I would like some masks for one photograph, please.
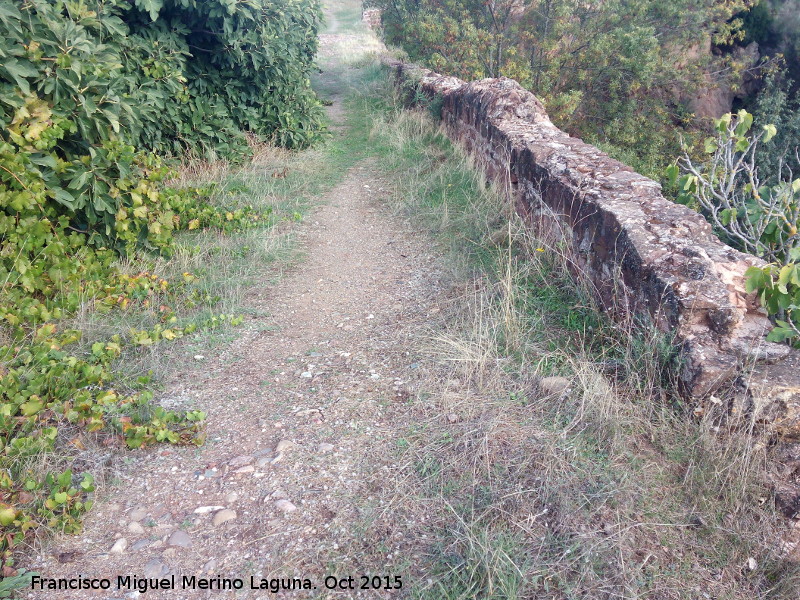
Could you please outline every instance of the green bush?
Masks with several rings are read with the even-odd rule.
[[[308,83],[320,14],[318,0],[134,0],[25,0],[0,3],[0,322],[0,568],[12,564],[12,548],[41,526],[68,532],[79,530],[81,515],[92,506],[93,479],[90,473],[41,473],[30,470],[30,457],[63,449],[69,437],[83,432],[101,432],[110,442],[134,448],[157,442],[202,443],[203,412],[175,413],[150,404],[150,391],[121,389],[111,367],[126,346],[148,346],[192,334],[199,324],[181,325],[169,305],[193,303],[190,272],[173,282],[149,273],[125,275],[114,266],[117,257],[140,251],[170,254],[175,230],[214,227],[226,233],[271,223],[271,214],[248,206],[228,207],[210,201],[211,188],[173,189],[166,184],[172,173],[163,159],[187,154],[235,160],[247,154],[246,131],[291,148],[303,148],[322,136],[321,108]],[[93,343],[89,352],[79,346],[81,331],[61,330],[59,321],[83,306],[100,313],[136,306],[158,308],[159,324]],[[214,315],[198,326],[205,328],[240,321],[227,315]]]
[[[764,86],[757,98],[753,113],[757,125],[774,124],[778,131],[772,144],[762,147],[757,158],[757,164],[762,181],[774,184],[790,170],[800,176],[800,159],[796,151],[800,146],[800,93],[785,71],[778,71],[765,78]]]
[[[698,209],[713,226],[716,233],[731,246],[764,259],[770,263],[763,267],[751,267],[746,271],[748,292],[756,292],[776,326],[766,339],[800,345],[800,311],[800,281],[800,234],[797,229],[800,218],[800,178],[792,180],[790,170],[771,175],[772,184],[762,183],[758,166],[779,132],[775,125],[769,123],[753,130],[754,117],[742,109],[736,115],[728,114],[715,121],[715,135],[706,139],[704,145],[708,160],[698,164],[685,147],[683,155],[667,172],[669,182],[680,190],[677,200]]]
[[[9,126],[17,111],[34,102],[45,102],[57,117],[72,122],[70,133],[59,146],[67,154],[83,154],[92,146],[110,139],[121,139],[141,149],[155,150],[162,154],[179,154],[187,150],[205,155],[231,157],[246,151],[242,131],[252,131],[286,146],[300,148],[314,142],[321,133],[321,107],[309,84],[320,14],[317,0],[235,2],[231,0],[103,0],[26,0],[15,6],[6,2],[0,10],[0,57],[0,105],[5,128]]]

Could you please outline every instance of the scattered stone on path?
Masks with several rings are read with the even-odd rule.
[[[147,516],[148,512],[145,508],[141,507],[137,507],[130,512],[128,516],[132,521],[140,521]]]
[[[275,507],[279,510],[285,513],[289,513],[298,509],[293,503],[286,499],[281,499],[275,502]]]
[[[237,468],[245,466],[251,464],[254,460],[253,456],[245,455],[239,456],[233,459],[228,463],[231,468]]]
[[[110,550],[110,553],[118,554],[122,554],[128,548],[128,543],[127,539],[123,537],[119,539],[115,542]]]
[[[253,456],[257,458],[262,457],[269,455],[271,455],[273,451],[272,448],[264,448],[262,449],[257,451],[253,453]]]
[[[140,535],[144,534],[144,528],[139,522],[135,521],[131,521],[128,525],[128,530],[132,533],[136,535]]]
[[[237,514],[234,510],[230,509],[224,509],[217,512],[214,516],[212,520],[212,524],[216,527],[221,525],[226,522],[237,518]]]
[[[55,555],[58,562],[62,564],[74,562],[73,561],[80,556],[80,552],[72,550],[74,551],[70,551],[60,552]]]
[[[318,451],[321,453],[325,453],[332,452],[335,448],[333,444],[327,443],[320,443],[318,447]]]
[[[167,544],[172,547],[177,547],[188,548],[192,547],[192,541],[188,533],[183,530],[178,529],[169,538]]]
[[[203,506],[199,507],[194,510],[194,514],[206,514],[220,510],[226,507],[219,505],[212,505],[210,506]]]
[[[235,503],[238,500],[239,496],[238,492],[233,491],[227,494],[226,493],[225,499],[226,503],[231,504]]]
[[[568,378],[559,376],[543,377],[539,382],[540,387],[544,393],[552,395],[561,394],[569,387],[571,382]]]
[[[292,448],[295,444],[291,441],[286,439],[282,439],[284,440],[279,441],[275,448],[275,453],[281,453]]]
[[[234,474],[242,474],[251,473],[255,471],[255,467],[252,465],[248,465],[243,467],[242,467],[234,471]]]
[[[272,463],[272,461],[271,457],[267,456],[261,456],[256,462],[256,467],[261,468],[262,468]]]
[[[203,572],[208,574],[214,572],[216,569],[217,564],[217,560],[215,559],[211,559],[205,563],[202,569]]]
[[[143,577],[150,579],[155,579],[163,577],[169,573],[169,568],[157,558],[154,558],[147,562],[143,569]]]
[[[288,498],[288,495],[283,489],[279,488],[275,490],[274,490],[270,496],[271,498],[276,499],[283,499]]]
[[[136,541],[130,548],[131,551],[138,551],[149,546],[150,544],[150,540],[146,539]]]

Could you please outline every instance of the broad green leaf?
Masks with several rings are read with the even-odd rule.
[[[14,508],[6,504],[2,504],[4,505],[0,505],[0,523],[3,527],[7,527],[11,525],[15,519],[18,513]]]
[[[138,8],[148,13],[152,21],[156,21],[159,15],[160,10],[163,8],[163,0],[135,0],[135,3]]]
[[[31,65],[30,61],[24,60],[19,60],[16,58],[10,57],[5,59],[1,67],[16,84],[25,96],[30,95],[30,86],[27,78],[33,78],[39,76],[39,71]]]
[[[722,223],[726,226],[730,224],[736,217],[738,213],[737,209],[733,208],[729,209],[721,210],[720,215]]]
[[[749,267],[745,272],[746,284],[746,292],[751,293],[760,289],[764,286],[765,276],[763,269],[753,266],[755,267]]]
[[[670,164],[665,170],[665,175],[667,180],[671,185],[675,185],[677,181],[679,174],[679,168],[677,164]]]
[[[737,114],[737,124],[735,130],[735,134],[738,136],[744,136],[750,129],[752,125],[753,121],[753,115],[742,109]]]

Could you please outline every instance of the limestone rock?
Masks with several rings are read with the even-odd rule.
[[[219,526],[228,521],[233,520],[237,518],[237,514],[234,510],[230,509],[224,509],[217,512],[212,519],[212,523],[215,527]]]
[[[765,340],[771,323],[745,286],[747,268],[765,264],[760,259],[736,251],[719,240],[703,216],[664,197],[659,184],[553,126],[540,100],[513,80],[503,78],[466,82],[386,57],[383,61],[395,72],[398,85],[412,80],[422,96],[442,100],[442,121],[449,137],[460,144],[484,166],[488,177],[512,192],[516,211],[544,237],[554,234],[568,242],[572,272],[592,289],[600,305],[612,315],[642,315],[662,331],[675,333],[675,343],[681,353],[679,380],[684,395],[700,400],[739,375],[743,354],[776,360],[786,349]],[[744,54],[756,56],[757,48],[748,48]]]

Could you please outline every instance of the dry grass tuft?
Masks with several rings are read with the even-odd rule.
[[[503,192],[486,185],[483,175],[459,149],[452,147],[425,111],[403,111],[397,101],[375,123],[372,137],[386,148],[386,170],[394,181],[394,205],[430,230],[450,256],[450,295],[442,303],[441,317],[423,337],[428,354],[420,380],[427,383],[403,417],[411,424],[398,444],[403,466],[390,505],[411,522],[423,523],[429,542],[420,544],[427,560],[417,567],[419,584],[411,595],[418,598],[796,598],[800,573],[782,554],[778,542],[787,525],[777,515],[764,485],[767,441],[753,423],[723,419],[713,411],[701,414],[674,394],[668,366],[674,358],[669,339],[645,324],[611,322],[596,304],[591,286],[570,276],[575,264],[566,235],[538,238],[515,217]],[[564,377],[570,384],[560,392],[553,377]]]

